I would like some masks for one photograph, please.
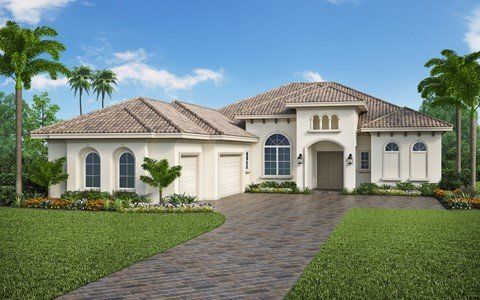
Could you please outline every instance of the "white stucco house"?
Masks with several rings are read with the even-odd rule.
[[[291,83],[234,103],[217,110],[178,101],[170,103],[142,98],[131,99],[91,113],[36,130],[31,133],[33,137],[47,140],[50,159],[67,156],[66,171],[70,176],[66,182],[52,187],[51,196],[58,196],[67,190],[91,189],[112,192],[118,190],[134,191],[141,194],[158,192],[138,179],[145,172],[141,167],[144,157],[169,160],[171,165],[183,165],[182,176],[166,189],[165,193],[184,193],[194,195],[203,200],[214,200],[225,196],[243,192],[246,185],[267,180],[296,181],[300,188],[306,187],[324,189],[354,188],[365,182],[394,184],[399,181],[411,181],[415,183],[438,182],[441,178],[441,133],[452,130],[451,124],[422,114],[409,108],[401,107],[334,82]]]

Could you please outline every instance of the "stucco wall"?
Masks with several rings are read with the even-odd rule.
[[[178,165],[182,155],[198,155],[199,159],[198,177],[199,181],[199,200],[218,200],[218,162],[220,154],[239,154],[242,158],[242,173],[241,183],[243,187],[250,182],[245,171],[245,152],[250,150],[250,144],[238,142],[222,142],[183,140],[153,139],[111,139],[95,140],[69,140],[65,141],[55,140],[48,140],[49,159],[67,156],[67,161],[65,169],[69,176],[67,182],[52,187],[51,192],[52,197],[58,197],[67,190],[85,190],[84,160],[86,155],[92,151],[97,152],[101,158],[100,167],[100,190],[111,192],[119,190],[118,181],[118,158],[123,151],[131,151],[135,157],[135,192],[139,194],[152,193],[154,200],[158,199],[158,189],[149,186],[140,181],[139,177],[146,173],[141,166],[145,156],[157,159],[168,159],[171,165]],[[164,190],[164,196],[173,193],[181,193],[178,179]]]
[[[363,183],[367,183],[371,181],[371,139],[369,133],[359,133],[357,136],[357,147],[355,165],[356,163],[356,186],[359,187]],[[366,151],[370,153],[370,170],[366,171],[367,170],[360,170],[360,153]]]
[[[310,147],[320,141],[330,141],[338,144],[343,148],[344,160],[344,186],[352,190],[356,185],[356,171],[355,164],[351,165],[347,165],[346,161],[349,154],[351,153],[355,162],[356,150],[358,114],[356,108],[342,107],[319,107],[315,108],[297,108],[296,146],[297,149],[296,158],[301,152],[304,157],[304,161],[303,165],[297,165],[296,181],[300,187],[315,187],[313,161],[311,157],[316,156]],[[311,132],[311,120],[315,114],[321,116],[325,114],[329,116],[336,115],[339,119],[339,130],[334,132],[323,131]]]
[[[415,132],[411,132],[406,135],[403,133],[394,133],[392,137],[389,133],[382,133],[378,137],[376,133],[371,135],[371,162],[372,166],[371,181],[380,184],[386,183],[393,184],[397,181],[388,180],[384,180],[384,149],[386,144],[390,142],[395,142],[399,147],[399,180],[405,181],[414,179],[411,173],[411,148],[414,143],[418,141],[422,141],[428,146],[427,159],[427,180],[430,182],[438,182],[441,178],[441,134],[436,132],[433,137],[431,132],[422,132],[420,136]]]
[[[250,172],[249,177],[251,182],[259,182],[272,180],[285,181],[295,179],[297,170],[296,165],[296,124],[295,119],[290,119],[289,124],[286,119],[278,119],[276,124],[274,119],[267,119],[264,124],[262,120],[254,120],[253,125],[248,119],[246,122],[246,130],[259,138],[258,143],[252,144],[250,150]],[[266,139],[273,134],[283,134],[290,140],[291,146],[291,176],[264,176],[264,157],[263,150]]]

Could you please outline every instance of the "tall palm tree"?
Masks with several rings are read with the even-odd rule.
[[[476,192],[476,171],[477,165],[476,161],[477,149],[477,135],[478,117],[477,112],[480,106],[480,65],[478,61],[480,58],[480,51],[478,51],[464,56],[463,63],[459,76],[455,92],[462,101],[463,106],[467,109],[470,119],[470,153],[471,157],[470,166],[470,182],[472,197]]]
[[[74,67],[70,73],[68,80],[69,85],[70,84],[72,90],[74,90],[74,95],[75,97],[78,91],[79,94],[79,103],[80,115],[84,114],[83,113],[82,106],[82,95],[84,91],[89,95],[89,90],[91,86],[92,75],[92,71],[89,67],[85,66],[78,67]]]
[[[110,70],[100,70],[95,72],[93,76],[92,82],[93,92],[97,94],[97,101],[101,97],[102,108],[104,108],[104,101],[106,93],[111,99],[111,94],[115,91],[114,87],[117,83],[117,78],[114,72]]]
[[[48,73],[51,79],[57,79],[58,74],[68,75],[69,71],[64,65],[59,62],[61,53],[66,49],[63,44],[51,38],[55,38],[58,34],[56,30],[50,27],[43,26],[32,29],[23,28],[11,21],[7,21],[5,26],[0,29],[0,74],[12,78],[15,82],[16,108],[16,190],[17,194],[22,194],[22,92],[23,88],[28,90],[31,86],[32,77],[44,73]]]
[[[480,66],[478,62],[480,58],[480,52],[459,56],[452,50],[442,50],[443,59],[437,58],[431,59],[425,66],[434,68],[431,69],[431,76],[420,83],[418,87],[423,96],[436,96],[436,100],[438,104],[446,104],[465,109],[468,111],[470,119],[470,185],[472,194],[475,194],[476,184],[476,165],[477,131],[477,111],[480,106]],[[459,135],[457,132],[457,148],[459,149]],[[460,127],[460,122],[457,118],[457,131]]]
[[[443,58],[434,58],[429,60],[424,67],[431,68],[430,73],[431,76],[421,81],[418,86],[418,92],[426,99],[432,98],[434,100],[430,103],[435,106],[446,106],[455,108],[456,114],[455,118],[456,146],[456,170],[459,175],[461,172],[461,152],[462,120],[461,115],[462,101],[451,93],[452,85],[455,86],[456,77],[462,64],[463,57],[457,55],[454,51],[446,49],[441,52]]]

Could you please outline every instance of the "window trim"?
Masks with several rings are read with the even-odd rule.
[[[102,175],[101,168],[101,158],[98,152],[93,150],[91,150],[87,152],[83,160],[83,168],[84,172],[83,177],[83,185],[85,190],[90,190],[99,191],[101,188],[101,173]],[[99,186],[97,187],[93,187],[87,186],[87,174],[86,170],[87,162],[87,157],[91,154],[95,154],[98,156],[99,160],[100,171],[99,176]]]
[[[421,140],[416,140],[411,144],[409,154],[409,180],[415,182],[428,182],[429,180],[429,158],[430,160],[429,153],[429,148],[426,142],[425,142]],[[415,155],[425,155],[425,173],[426,177],[425,178],[421,178],[413,177],[413,165],[412,163],[414,154]],[[419,142],[424,144],[427,150],[423,151],[414,151],[413,148],[415,144],[419,143]]]
[[[117,186],[120,192],[121,191],[129,191],[127,192],[135,191],[136,187],[136,181],[135,183],[136,175],[136,158],[134,154],[130,151],[126,150],[128,151],[123,150],[118,156],[117,163],[117,171],[118,169],[117,178]],[[133,166],[134,166],[133,183],[133,187],[121,187],[120,184],[120,176],[121,178],[120,171],[120,160],[123,154],[125,154],[127,153],[133,156],[134,161]]]
[[[268,135],[265,140],[263,144],[262,159],[262,178],[281,178],[283,179],[292,177],[292,144],[290,138],[284,133],[275,132]],[[279,155],[278,157],[279,148],[289,148],[289,175],[279,175]],[[275,164],[275,174],[266,174],[266,170],[265,149],[267,148],[274,148],[276,157]],[[270,137],[274,135],[281,135],[287,139],[289,145],[266,145],[266,143]]]
[[[361,172],[367,172],[371,171],[371,151],[369,150],[360,150],[359,153],[359,165],[358,170]],[[368,155],[368,169],[362,168],[362,155],[363,153],[367,153]]]
[[[402,169],[401,164],[400,148],[399,143],[394,140],[389,141],[383,145],[383,152],[382,150],[383,155],[382,162],[383,160],[382,167],[382,181],[393,181],[391,182],[397,181],[401,181],[400,177]],[[387,154],[395,154],[397,155],[398,165],[398,172],[396,177],[386,177],[386,162]],[[396,151],[387,151],[386,146],[391,143],[393,143],[397,146],[398,150]]]
[[[400,151],[400,147],[399,147],[397,142],[392,141],[387,143],[386,143],[383,149],[385,151],[383,152],[394,153],[399,153]],[[390,144],[395,144],[398,150],[387,150],[387,146]]]
[[[411,147],[411,151],[415,153],[428,153],[428,147],[426,143],[420,140],[418,140],[413,143]],[[426,150],[414,150],[415,145],[417,144],[420,143],[424,145]]]

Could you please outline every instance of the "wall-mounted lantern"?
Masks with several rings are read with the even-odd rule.
[[[303,162],[303,158],[302,154],[299,154],[297,160],[298,165],[301,165]]]
[[[347,159],[347,163],[348,165],[352,165],[353,163],[353,158],[352,154],[349,154]]]

